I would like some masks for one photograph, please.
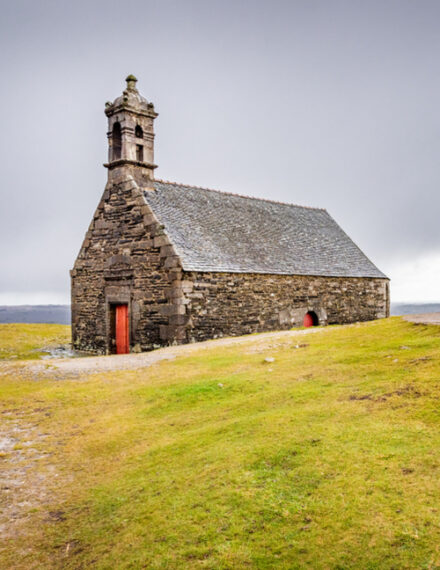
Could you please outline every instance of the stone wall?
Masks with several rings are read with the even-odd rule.
[[[142,196],[142,190],[131,175],[121,169],[120,175],[114,170],[92,221],[71,274],[72,316],[72,332],[73,346],[78,349],[102,353],[114,352],[114,341],[111,337],[111,304],[127,303],[129,307],[130,345],[132,350],[148,350],[167,341],[167,334],[176,333],[177,329],[172,326],[175,320],[175,314],[181,310],[176,292],[179,288],[179,271],[174,271],[179,263],[173,248],[158,221]],[[166,339],[160,338],[161,330]]]
[[[188,324],[187,337],[188,341],[198,341],[221,336],[231,336],[263,331],[286,329],[302,325],[304,315],[309,311],[315,311],[320,324],[349,323],[360,321],[366,321],[389,316],[389,288],[387,279],[359,278],[344,278],[250,274],[204,273],[188,273],[183,276],[184,282],[192,284],[191,290],[186,293],[187,300],[185,319]]]
[[[109,171],[109,181],[85,238],[71,274],[72,284],[72,335],[74,348],[101,353],[113,352],[115,347],[112,332],[112,306],[121,303],[129,304],[130,346],[133,351],[148,350],[161,345],[197,341],[223,336],[231,336],[263,331],[286,329],[302,324],[305,313],[310,310],[315,312],[321,324],[348,323],[385,317],[389,315],[388,279],[358,278],[334,278],[328,277],[184,272],[180,260],[162,227],[143,197],[144,188],[148,191],[148,179],[123,168]]]

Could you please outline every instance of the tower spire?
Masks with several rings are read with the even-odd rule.
[[[127,85],[121,96],[117,97],[114,101],[106,103],[105,112],[108,118],[108,132],[109,148],[108,163],[104,165],[109,169],[109,178],[116,172],[120,172],[121,167],[138,179],[153,179],[155,166],[154,161],[154,119],[159,115],[155,112],[153,103],[147,101],[139,92],[136,86],[137,78],[131,74],[126,77]]]

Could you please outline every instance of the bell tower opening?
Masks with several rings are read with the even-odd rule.
[[[136,160],[139,162],[143,162],[143,146],[141,145],[136,145]]]
[[[121,158],[122,152],[122,145],[121,126],[119,122],[115,122],[113,126],[112,135],[112,160],[117,160]]]

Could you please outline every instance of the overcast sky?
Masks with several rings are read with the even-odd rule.
[[[127,0],[121,1],[1,0],[0,25],[1,117],[0,304],[69,302],[69,273],[105,185],[107,149],[105,103],[121,94],[127,73],[136,74],[141,92],[157,109],[155,154],[158,178],[326,209],[383,272],[392,278],[392,301],[440,301],[440,57],[440,2],[423,0],[285,0],[248,1],[232,0]]]

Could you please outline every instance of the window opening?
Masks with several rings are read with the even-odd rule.
[[[116,160],[121,158],[122,146],[121,127],[119,122],[116,122],[113,127],[112,136],[112,160]]]
[[[143,160],[143,146],[141,145],[136,145],[136,159],[138,162],[142,162]]]

